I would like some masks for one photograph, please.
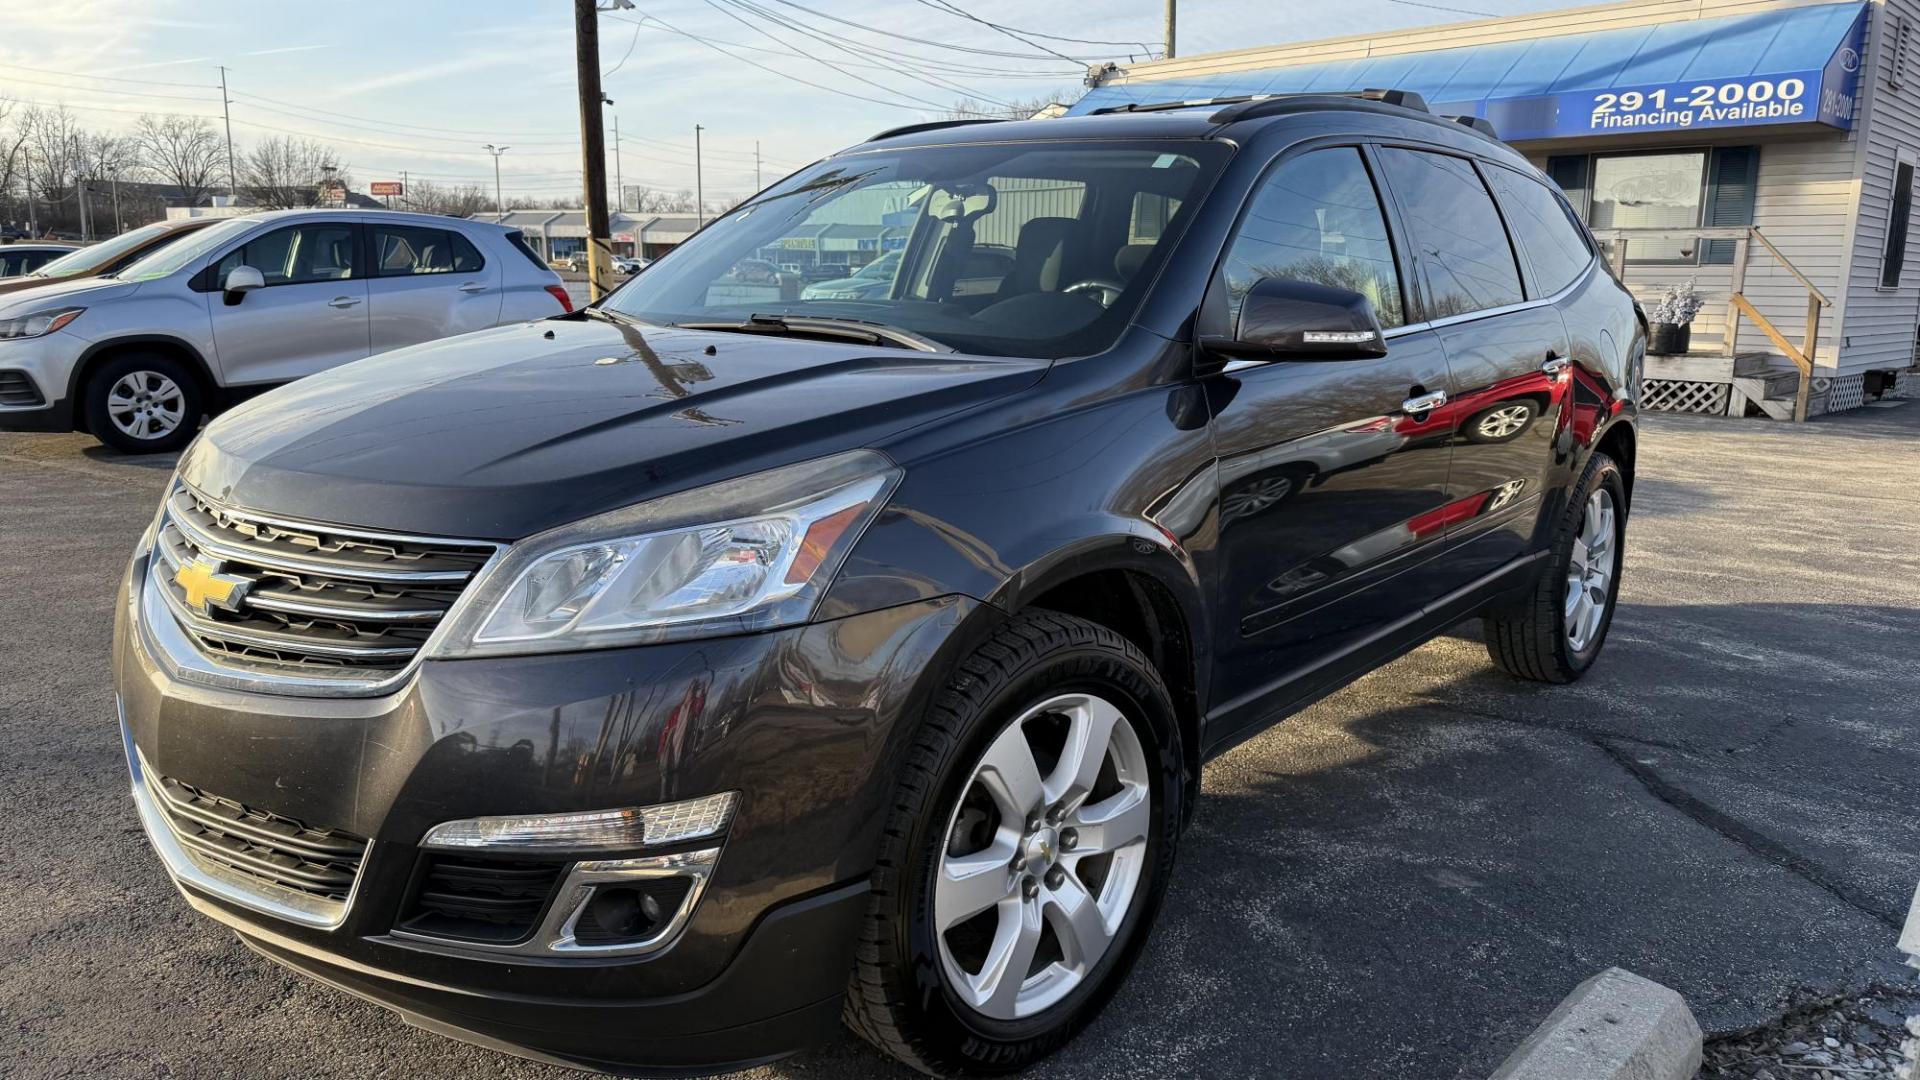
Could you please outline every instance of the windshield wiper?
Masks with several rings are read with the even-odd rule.
[[[955,351],[952,347],[908,330],[879,322],[854,318],[755,313],[742,322],[682,322],[673,324],[679,328],[729,332],[783,334],[794,336],[847,338],[929,352],[949,353]]]

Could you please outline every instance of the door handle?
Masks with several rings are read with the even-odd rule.
[[[1559,356],[1549,353],[1540,366],[1542,372],[1549,375],[1556,376],[1565,372],[1573,365],[1569,358]]]
[[[470,282],[458,286],[458,291],[465,293],[477,293],[485,291],[487,287],[484,284],[476,282]]]
[[[328,306],[336,308],[348,308],[356,305],[361,302],[359,298],[351,297],[337,297],[328,302]]]
[[[1443,391],[1434,391],[1406,399],[1402,404],[1403,411],[1409,415],[1426,413],[1448,402],[1448,395]]]

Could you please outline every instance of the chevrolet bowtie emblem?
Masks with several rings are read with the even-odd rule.
[[[251,583],[248,579],[221,573],[223,564],[195,558],[181,564],[174,576],[174,581],[184,591],[186,603],[203,614],[211,614],[216,607],[231,612],[236,612]]]

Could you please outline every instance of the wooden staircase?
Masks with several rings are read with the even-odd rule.
[[[1800,369],[1790,362],[1776,364],[1776,358],[1766,354],[1746,353],[1735,357],[1728,415],[1735,417],[1748,416],[1750,404],[1766,416],[1781,420],[1793,420],[1802,377]]]

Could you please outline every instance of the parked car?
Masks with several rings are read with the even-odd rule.
[[[1206,760],[1468,618],[1481,617],[1494,664],[1529,681],[1577,680],[1599,657],[1618,595],[1646,327],[1557,188],[1519,153],[1398,93],[1188,103],[1077,119],[908,126],[802,169],[592,308],[398,351],[292,383],[217,418],[187,453],[123,582],[112,654],[133,795],[152,846],[192,905],[274,960],[452,1034],[573,1066],[709,1073],[767,1060],[831,1035],[840,1021],[897,1059],[934,1074],[1013,1072],[1067,1046],[1124,979],[1161,909]],[[891,295],[817,300],[738,283],[779,273],[754,253],[896,224],[911,215]],[[992,286],[959,289],[978,238],[1013,246]],[[1192,865],[1182,903],[1232,892],[1216,866]],[[1461,429],[1503,399],[1528,403],[1478,441]],[[1002,197],[1000,188],[1083,192],[1073,203]]]
[[[263,389],[390,349],[571,310],[571,303],[558,277],[542,265],[518,232],[485,223],[416,213],[281,211],[226,219],[130,263],[112,276],[60,281],[0,298],[0,430],[82,430],[123,451],[148,452],[179,449],[194,437],[201,418]]]
[[[75,244],[41,241],[20,241],[0,246],[0,281],[32,273],[48,263],[74,252],[78,248]]]
[[[218,218],[190,218],[159,222],[131,230],[91,246],[74,249],[22,275],[0,279],[0,296],[35,288],[61,280],[109,275],[165,245],[216,223]]]
[[[614,269],[621,274],[630,275],[637,273],[649,264],[651,260],[630,256],[614,256],[613,261]]]
[[[894,277],[900,263],[900,253],[890,252],[880,256],[851,274],[807,285],[802,291],[801,298],[805,300],[850,299],[865,299],[884,296],[893,285]]]

